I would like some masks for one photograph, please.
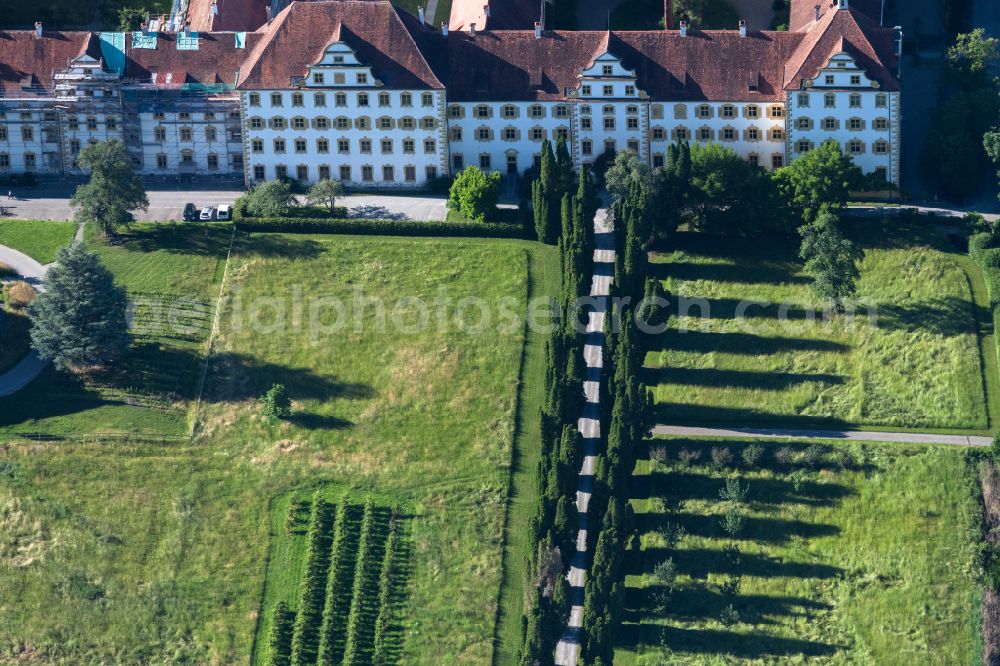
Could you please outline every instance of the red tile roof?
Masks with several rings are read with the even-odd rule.
[[[468,30],[471,23],[476,23],[477,30],[520,30],[533,29],[534,23],[540,19],[541,5],[539,0],[453,0],[448,23],[450,30]],[[488,5],[489,17],[485,13],[485,9]]]
[[[896,67],[894,35],[892,30],[879,27],[876,23],[855,9],[829,11],[805,33],[803,41],[789,59],[786,65],[784,87],[788,89],[800,89],[802,79],[815,77],[833,54],[843,51],[849,53],[870,78],[878,82],[882,90],[899,91],[899,81],[892,73]]]
[[[541,39],[536,39],[533,31],[466,33],[450,33],[444,46],[446,53],[440,60],[447,69],[449,98],[461,101],[492,100],[549,100],[562,98],[566,90],[577,87],[579,73],[606,50],[619,57],[626,67],[636,71],[639,87],[658,100],[706,100],[769,101],[783,98],[783,65],[802,39],[800,34],[781,32],[751,32],[745,39],[735,31],[691,31],[685,38],[677,31],[574,32],[546,31]]]
[[[157,33],[157,49],[142,49],[132,48],[132,34],[126,34],[126,46],[127,60],[125,77],[147,82],[154,73],[164,78],[167,73],[172,73],[171,84],[196,83],[209,85],[222,84],[235,86],[243,61],[261,38],[257,33],[247,33],[245,48],[237,49],[235,34],[228,32],[215,33],[198,33],[199,43],[197,50],[177,50],[177,34]],[[177,74],[184,74],[180,81]]]
[[[794,31],[803,31],[808,30],[810,25],[816,21],[817,7],[820,17],[831,11],[835,11],[839,4],[838,0],[791,0],[790,9],[790,21],[789,30]],[[876,22],[880,19],[881,7],[881,0],[849,0],[850,8],[861,12]]]
[[[294,87],[296,80],[306,75],[308,66],[319,61],[327,46],[339,38],[354,49],[359,59],[372,67],[376,76],[387,86],[393,88],[443,88],[416,43],[423,39],[416,20],[404,12],[400,14],[388,1],[366,0],[333,0],[328,2],[293,2],[259,33],[261,39],[249,53],[242,70],[241,88],[281,89]]]
[[[92,32],[65,32],[45,31],[40,39],[33,31],[0,31],[0,87],[12,94],[25,87],[53,89],[53,72],[67,68],[71,60],[88,52],[96,58],[101,58],[96,38]]]
[[[193,31],[203,32],[216,31],[253,31],[258,29],[266,23],[267,18],[266,9],[269,4],[269,0],[190,0],[187,13],[187,19],[190,23]],[[216,4],[217,12],[212,13],[212,4]]]

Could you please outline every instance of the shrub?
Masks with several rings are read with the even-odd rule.
[[[4,262],[0,262],[0,277],[14,277],[19,274],[10,266]]]
[[[650,449],[649,456],[652,461],[659,464],[664,465],[669,461],[669,454],[665,446],[657,446]]]
[[[448,208],[457,211],[470,220],[485,222],[487,217],[495,212],[500,194],[500,185],[501,177],[499,171],[493,171],[486,173],[474,166],[469,166],[462,170],[456,177],[449,191]]]
[[[681,542],[686,535],[686,529],[678,523],[668,522],[658,531],[660,536],[664,540],[666,547],[671,549]]]
[[[288,418],[291,414],[291,401],[287,393],[285,386],[281,384],[274,384],[260,399],[262,413],[265,418],[272,421]]]
[[[743,527],[743,516],[740,510],[736,507],[730,507],[727,511],[720,523],[725,532],[732,537],[738,536]]]
[[[803,455],[803,459],[806,464],[811,467],[816,468],[820,467],[824,463],[826,450],[822,445],[817,444],[813,444],[806,449]]]
[[[676,583],[678,572],[672,558],[671,558],[657,564],[654,568],[653,573],[653,577],[657,584],[663,587],[668,591],[672,591]]]
[[[23,281],[17,281],[8,286],[6,290],[6,300],[9,306],[16,309],[23,309],[36,299],[37,293],[31,285]]]
[[[731,604],[724,608],[720,615],[720,622],[725,626],[729,627],[739,623],[740,621],[740,615],[739,613],[732,604]]]
[[[678,452],[678,458],[682,465],[683,466],[688,466],[693,465],[700,461],[703,452],[699,449],[691,450],[684,448]]]
[[[779,465],[788,466],[794,463],[795,459],[795,451],[789,447],[780,447],[775,453],[775,460]]]
[[[727,478],[725,487],[720,490],[719,495],[721,500],[738,505],[743,505],[748,495],[748,486],[740,486],[739,477],[732,476]]]
[[[720,586],[720,591],[723,596],[731,598],[738,595],[742,582],[742,577],[737,575],[729,575]]]
[[[713,464],[717,469],[722,469],[731,466],[733,461],[733,455],[731,450],[727,447],[713,447],[711,450],[711,456]]]
[[[750,468],[756,468],[764,456],[764,448],[758,444],[750,444],[743,449],[741,456],[745,465]]]
[[[344,191],[340,182],[332,179],[322,179],[310,187],[306,197],[309,204],[326,206],[328,210],[332,213],[335,209],[336,200],[344,195]]]
[[[728,570],[733,571],[738,570],[742,562],[742,553],[739,545],[734,543],[732,544],[727,544],[723,549],[723,560]]]
[[[257,217],[266,218],[281,217],[295,202],[291,185],[283,180],[271,180],[256,186],[241,198],[241,210],[245,210],[247,214]]]

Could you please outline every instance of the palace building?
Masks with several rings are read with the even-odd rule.
[[[79,175],[76,155],[84,144],[109,138],[122,139],[142,176],[233,176],[251,184],[287,175],[305,182],[334,177],[355,188],[413,188],[471,165],[507,173],[522,172],[538,161],[542,140],[565,136],[578,166],[608,151],[632,150],[653,167],[662,165],[671,142],[721,143],[764,169],[779,168],[826,141],[836,141],[866,173],[877,172],[899,185],[900,91],[896,31],[881,27],[863,0],[792,0],[791,31],[751,31],[744,23],[726,31],[692,29],[681,22],[677,29],[653,31],[553,31],[536,22],[527,29],[498,29],[519,23],[482,0],[455,0],[450,21],[436,28],[382,0],[294,0],[275,15],[259,0],[194,0],[181,31],[68,32],[0,30],[0,174]]]

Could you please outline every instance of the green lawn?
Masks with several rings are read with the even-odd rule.
[[[615,664],[877,664],[881,666],[975,662],[978,622],[977,592],[978,498],[974,472],[963,449],[854,444],[825,446],[823,465],[815,466],[804,461],[806,445],[766,442],[763,463],[752,469],[714,469],[710,448],[729,448],[738,462],[747,441],[654,440],[650,446],[666,448],[667,464],[641,461],[633,478],[643,551],[629,563],[626,622]],[[749,492],[742,531],[733,539],[719,525],[726,508],[718,496],[729,474],[737,474]],[[657,603],[651,570],[670,557],[679,573],[674,593],[665,606]],[[688,534],[671,550],[657,531],[669,523],[683,526]],[[737,596],[727,599],[719,587],[734,570],[744,576]],[[728,628],[720,621],[722,609],[732,602],[741,620]],[[734,567],[725,560],[723,546],[738,543],[742,560]],[[657,498],[670,496],[685,503],[669,515]],[[793,463],[776,463],[774,453],[785,445],[793,451]],[[702,452],[697,463],[681,464],[679,453]]]
[[[44,265],[54,261],[58,250],[71,242],[76,232],[76,223],[63,221],[17,220],[0,220],[0,245],[4,245],[20,251]]]
[[[178,436],[187,432],[189,407],[196,391],[231,232],[225,225],[138,224],[120,237],[120,245],[110,245],[99,233],[88,228],[85,239],[128,292],[134,304],[134,342],[127,358],[112,371],[84,380],[49,368],[29,386],[10,397],[0,399],[0,433],[40,433],[60,435],[119,433]]]
[[[964,255],[955,254],[944,238],[928,227],[898,227],[891,223],[859,223],[849,230],[866,250],[857,297],[864,306],[855,317],[839,316],[827,321],[798,260],[795,241],[775,239],[757,243],[681,234],[670,244],[674,251],[654,257],[654,269],[674,297],[676,312],[669,331],[654,341],[646,361],[661,420],[677,422],[765,423],[795,425],[851,424],[899,428],[985,429],[991,426],[984,397],[984,374],[988,377],[992,395],[997,380],[994,359],[988,357],[985,374],[978,336],[991,336],[990,315],[980,273]],[[707,316],[701,319],[698,305],[686,306],[679,297],[707,306]],[[982,340],[992,355],[992,337]],[[787,304],[785,317],[778,304]]]

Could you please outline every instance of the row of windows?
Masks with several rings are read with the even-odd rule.
[[[858,139],[852,139],[846,143],[844,149],[846,153],[853,155],[865,154],[866,150],[866,143]],[[878,155],[887,155],[890,151],[889,141],[879,140],[872,143],[872,153]],[[813,149],[815,145],[812,141],[805,139],[801,139],[795,142],[795,151],[798,153],[804,153]]]
[[[486,104],[480,104],[473,107],[471,117],[479,119],[493,118],[493,107]],[[514,104],[505,104],[500,107],[499,116],[508,119],[519,118],[520,109]],[[546,118],[546,107],[541,104],[534,104],[527,107],[528,118]],[[457,104],[449,105],[448,112],[449,118],[465,118],[465,106]],[[556,118],[569,118],[569,106],[565,104],[558,104],[553,107],[552,116]]]
[[[494,129],[485,126],[474,129],[473,138],[478,141],[493,141],[495,137]],[[518,141],[521,137],[521,132],[517,127],[509,126],[500,130],[499,136],[505,141]],[[540,142],[547,138],[547,131],[540,127],[535,127],[528,130],[528,136],[530,140]],[[449,140],[453,142],[462,142],[464,134],[462,127],[454,126],[449,129]],[[563,137],[569,139],[569,130],[565,127],[558,127],[553,132],[553,138]]]
[[[310,119],[299,116],[288,119],[278,116],[267,119],[255,116],[248,119],[249,128],[253,130],[262,130],[266,127],[275,130],[284,130],[289,128],[297,130],[304,130],[310,127],[317,130],[326,130],[332,127],[341,130],[354,128],[364,130],[371,129],[373,125],[371,118],[364,116],[352,119],[345,116],[331,118],[320,116]],[[418,120],[408,116],[398,119],[388,116],[382,116],[375,119],[374,126],[381,130],[391,130],[397,128],[405,130],[415,130],[418,126],[424,130],[434,130],[437,126],[437,119],[432,116],[426,116]]]
[[[609,97],[615,95],[615,88],[613,85],[605,84],[601,86],[601,92],[602,96]],[[628,97],[632,97],[636,95],[636,89],[634,85],[630,84],[626,84],[624,87],[624,96]],[[593,93],[592,85],[586,84],[581,86],[581,95],[586,96],[591,96]]]
[[[21,140],[25,142],[34,142],[36,134],[34,127],[28,126],[22,126],[20,132]],[[54,128],[44,128],[41,134],[45,143],[54,143],[58,142],[58,134]],[[10,140],[9,132],[7,127],[0,125],[0,141],[6,142]],[[109,122],[107,126],[107,130],[113,130],[117,128],[116,124],[113,125]],[[97,126],[91,127],[87,129],[96,130]],[[78,127],[70,127],[70,129],[78,129]]]
[[[338,154],[349,154],[353,151],[351,139],[343,138],[336,139],[333,145],[328,138],[320,138],[315,140],[315,151],[320,154],[326,154],[331,152],[331,147],[335,147]],[[304,138],[296,138],[291,141],[292,150],[297,154],[309,154],[309,141]],[[374,142],[368,138],[362,138],[357,141],[358,152],[362,154],[372,154]],[[414,139],[404,138],[400,143],[403,154],[416,154],[417,143]],[[381,139],[378,143],[381,154],[393,154],[395,150],[395,142],[391,139]],[[288,143],[285,139],[279,138],[272,141],[272,149],[274,154],[283,154],[287,152]],[[422,143],[423,154],[436,154],[437,144],[434,139],[425,139]],[[251,144],[251,152],[255,154],[263,154],[265,150],[265,142],[261,139],[252,139]]]
[[[196,166],[194,151],[189,150],[180,151],[178,167],[192,167]],[[220,167],[220,156],[215,153],[209,153],[206,157],[206,165],[208,170],[218,170]],[[163,152],[156,155],[156,165],[158,169],[166,169],[170,168],[169,156]],[[243,166],[243,156],[240,154],[233,154],[229,156],[232,170],[242,170]]]
[[[855,131],[863,131],[866,127],[866,122],[863,118],[854,117],[846,120],[845,126],[848,130]],[[824,130],[831,131],[840,129],[840,119],[833,117],[828,117],[819,122],[819,126]],[[884,117],[879,117],[872,120],[872,129],[879,131],[889,131],[889,119]],[[814,123],[812,119],[807,117],[798,117],[795,122],[796,129],[803,130],[810,130],[814,128]]]
[[[184,142],[193,142],[195,133],[192,127],[183,126],[176,129],[179,141]],[[218,129],[212,125],[204,128],[202,132],[206,141],[210,142],[214,142],[218,140]],[[167,128],[162,126],[158,126],[153,129],[154,142],[165,142],[167,139]],[[240,133],[234,130],[230,132],[229,141],[240,141]]]
[[[176,114],[176,119],[183,122],[188,121],[193,121],[194,117],[194,114],[187,112],[181,112]],[[204,112],[201,116],[206,121],[217,121],[217,115],[222,115],[214,112]],[[154,112],[152,117],[156,120],[166,120],[166,113],[162,112]],[[240,112],[234,111],[228,114],[230,118],[237,119],[240,117]]]
[[[378,107],[392,107],[392,93],[388,92],[381,92],[376,95]],[[400,107],[414,107],[414,95],[409,92],[398,93]],[[273,92],[270,96],[270,108],[283,108],[285,98],[283,93]],[[371,93],[364,92],[355,93],[357,107],[370,107]],[[327,107],[327,93],[318,92],[312,94],[313,107]],[[296,92],[291,94],[291,107],[305,107],[305,93]],[[344,107],[348,106],[348,93],[338,92],[333,95],[335,106]],[[434,107],[434,95],[428,92],[420,94],[420,99],[422,107]],[[261,107],[261,93],[251,92],[248,97],[249,105],[253,107]]]
[[[864,96],[858,93],[851,93],[848,98],[848,106],[851,108],[862,108]],[[807,93],[799,93],[797,96],[797,106],[800,108],[809,108],[811,104],[811,95]],[[824,108],[835,108],[837,104],[837,96],[833,93],[825,93],[823,96],[823,104]],[[888,108],[888,95],[884,93],[879,93],[874,96],[875,104],[875,108]]]
[[[382,165],[381,170],[381,181],[386,182],[396,182],[396,167],[392,165]],[[294,173],[296,179],[307,182],[311,180],[311,171],[308,165],[300,164],[295,167]],[[338,171],[338,176],[341,181],[353,182],[356,178],[352,167],[348,165],[340,165]],[[407,165],[402,168],[403,182],[410,183],[415,183],[417,179],[417,166]],[[360,169],[361,182],[374,182],[375,167],[371,165],[363,165]],[[265,166],[258,164],[253,166],[253,176],[256,181],[266,180],[268,174]],[[274,166],[273,174],[275,178],[281,179],[289,176],[289,169],[287,165],[278,164]],[[331,178],[331,167],[327,165],[318,165],[317,170],[317,177],[322,180]],[[426,166],[424,170],[426,180],[433,180],[437,178],[437,166]]]

